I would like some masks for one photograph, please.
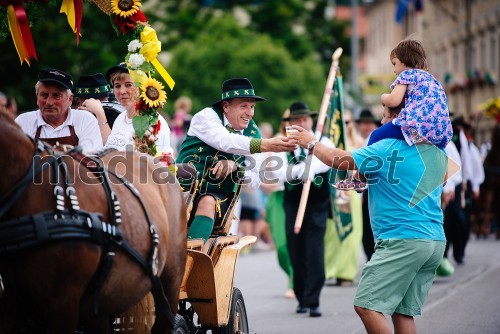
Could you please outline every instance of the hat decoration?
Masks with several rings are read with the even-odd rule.
[[[110,92],[110,87],[103,75],[99,73],[92,75],[81,75],[75,87],[74,94],[76,97],[95,98],[101,98],[108,97]]]

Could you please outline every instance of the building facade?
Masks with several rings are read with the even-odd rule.
[[[423,1],[423,10],[417,12],[414,5],[416,1],[411,1],[403,18],[399,25],[395,19],[398,0],[379,0],[365,5],[368,24],[368,30],[366,44],[366,71],[361,79],[365,87],[373,89],[376,84],[381,84],[380,90],[395,78],[389,56],[392,49],[400,40],[410,37],[421,40],[425,46],[431,73],[443,84],[447,93],[449,109],[456,115],[462,115],[469,118],[479,113],[478,105],[492,97],[500,96],[500,1],[482,0],[443,0]],[[473,121],[478,122],[478,137],[484,136],[493,121],[476,117]],[[376,100],[368,95],[370,100],[377,104]],[[480,142],[488,138],[475,138]]]

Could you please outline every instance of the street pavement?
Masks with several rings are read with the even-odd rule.
[[[246,307],[250,329],[250,333],[267,334],[298,333],[330,333],[353,334],[366,333],[362,323],[354,311],[352,303],[354,298],[360,273],[354,285],[349,287],[325,286],[322,291],[321,300],[322,318],[312,318],[305,314],[295,314],[296,301],[284,299],[283,295],[287,287],[287,278],[280,268],[274,251],[257,252],[253,251],[240,257],[237,264],[235,286],[242,291]],[[472,236],[466,250],[465,264],[455,267],[455,273],[448,277],[436,277],[423,309],[423,316],[416,318],[417,333],[428,334],[500,334],[500,243],[491,236],[486,240],[477,240]],[[362,249],[360,250],[360,272],[365,259]]]

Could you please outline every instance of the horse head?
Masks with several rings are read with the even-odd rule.
[[[162,285],[162,292],[170,304],[170,313],[176,313],[180,285],[186,260],[186,219],[184,201],[179,185],[159,178],[158,172],[169,174],[169,170],[156,164],[151,157],[129,152],[113,152],[97,157],[87,158],[80,155],[63,155],[51,151],[50,147],[26,136],[15,122],[0,114],[0,167],[4,174],[0,181],[1,200],[0,209],[8,201],[7,209],[0,217],[0,273],[5,289],[4,296],[0,298],[0,333],[13,333],[21,329],[27,332],[49,328],[53,333],[71,333],[82,327],[89,332],[103,332],[109,330],[109,319],[139,303],[157,282]],[[154,333],[164,332],[169,322],[165,312],[156,314]],[[101,167],[99,174],[89,168],[88,159]],[[157,311],[166,309],[164,303],[155,307]]]

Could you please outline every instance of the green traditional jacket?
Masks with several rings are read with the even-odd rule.
[[[230,197],[237,189],[238,180],[244,175],[244,171],[239,169],[227,177],[223,180],[215,179],[209,171],[219,160],[232,160],[241,164],[245,161],[245,156],[220,151],[215,148],[210,146],[201,139],[197,137],[187,135],[181,146],[176,163],[192,163],[198,172],[198,176],[200,193],[219,193]],[[251,120],[248,127],[243,131],[243,135],[251,138],[258,139],[262,137],[259,129],[253,120]],[[193,179],[178,179],[184,192],[190,189]],[[222,121],[224,123],[223,113],[218,110],[214,110]],[[228,129],[224,131],[233,132]]]

